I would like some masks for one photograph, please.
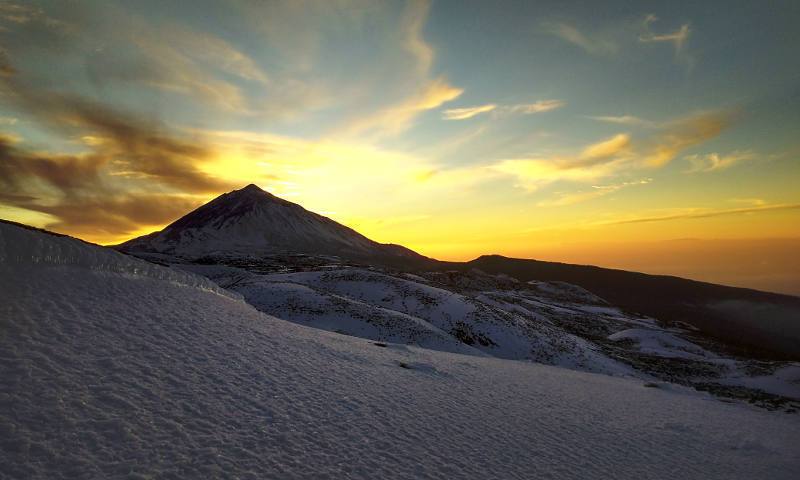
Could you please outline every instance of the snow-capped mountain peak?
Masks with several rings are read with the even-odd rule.
[[[192,256],[212,254],[216,252],[256,254],[273,253],[308,253],[339,256],[345,258],[379,261],[405,260],[420,261],[425,258],[403,247],[375,242],[353,230],[326,217],[309,211],[299,205],[273,195],[253,184],[222,195],[184,216],[160,231],[128,241],[118,246],[120,250],[132,252],[153,252]]]

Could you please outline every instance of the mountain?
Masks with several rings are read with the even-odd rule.
[[[252,184],[240,189],[224,194],[184,216],[160,231],[130,240],[115,247],[126,253],[149,252],[197,258],[204,255],[225,254],[239,254],[252,255],[293,253],[336,256],[346,259],[383,264],[419,264],[430,260],[406,248],[396,245],[379,243],[369,239],[352,229],[321,215],[311,212],[296,204],[277,197]]]
[[[800,416],[718,401],[700,392],[667,383],[592,374],[533,363],[451,353],[363,339],[301,326],[260,312],[237,295],[198,275],[156,265],[105,248],[0,222],[0,469],[2,479],[103,478],[465,478],[615,478],[792,479],[800,469]],[[623,344],[638,340],[641,347],[653,348],[654,338],[639,328],[614,334]],[[280,279],[344,290],[348,279],[292,278]]]

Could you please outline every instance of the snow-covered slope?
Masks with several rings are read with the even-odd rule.
[[[402,343],[440,350],[476,354],[480,352],[498,358],[530,360],[582,370],[617,375],[631,375],[635,373],[632,369],[605,356],[589,343],[555,326],[545,314],[534,313],[532,309],[513,308],[480,295],[462,294],[427,284],[424,279],[414,280],[358,268],[316,270],[283,274],[253,275],[238,269],[226,272],[212,266],[180,266],[209,276],[219,283],[243,295],[248,302],[266,313],[306,325],[375,340]]]
[[[425,258],[401,246],[377,243],[350,229],[328,218],[306,210],[300,206],[274,196],[252,184],[241,189],[224,194],[174,222],[160,231],[125,242],[117,247],[122,251],[166,253],[189,257],[196,257],[221,252],[225,253],[256,254],[284,252],[309,253],[379,261],[423,261]]]
[[[796,365],[788,362],[766,362],[731,355],[724,347],[683,328],[664,326],[654,319],[624,312],[581,288],[561,282],[520,282],[508,276],[493,276],[477,271],[468,273],[451,271],[412,274],[328,264],[324,259],[313,263],[306,256],[301,264],[265,262],[254,259],[228,259],[237,265],[179,263],[174,267],[204,275],[223,287],[241,294],[247,302],[265,313],[303,325],[382,342],[392,342],[444,351],[536,362],[589,372],[634,377],[649,381],[665,381],[713,392],[721,397],[751,402],[767,408],[795,411],[800,407],[800,384],[781,372]]]
[[[68,238],[56,237],[0,223],[0,449],[0,476],[4,478],[502,478],[794,478],[800,466],[795,446],[800,442],[800,418],[723,402],[681,389],[646,388],[640,381],[590,374],[529,363],[447,353],[390,344],[383,347],[366,340],[304,327],[265,315],[199,277],[148,264]]]

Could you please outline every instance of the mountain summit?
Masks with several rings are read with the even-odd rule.
[[[404,247],[390,244],[382,244],[369,239],[352,229],[321,215],[308,211],[299,205],[277,197],[263,190],[253,183],[243,188],[222,195],[184,216],[160,231],[130,240],[116,247],[120,250],[130,252],[150,252],[189,256],[197,256],[218,253],[268,254],[281,253],[297,253],[333,255],[348,259],[390,263],[425,260],[426,258]]]

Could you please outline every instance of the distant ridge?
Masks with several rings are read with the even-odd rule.
[[[469,262],[443,262],[442,268],[461,270],[477,269],[492,274],[503,273],[523,281],[560,281],[577,285],[630,312],[636,312],[656,318],[664,322],[681,322],[691,324],[708,334],[744,349],[748,355],[771,357],[777,356],[800,361],[800,297],[702,282],[673,276],[655,275],[593,266],[504,257],[500,255],[484,255]]]

